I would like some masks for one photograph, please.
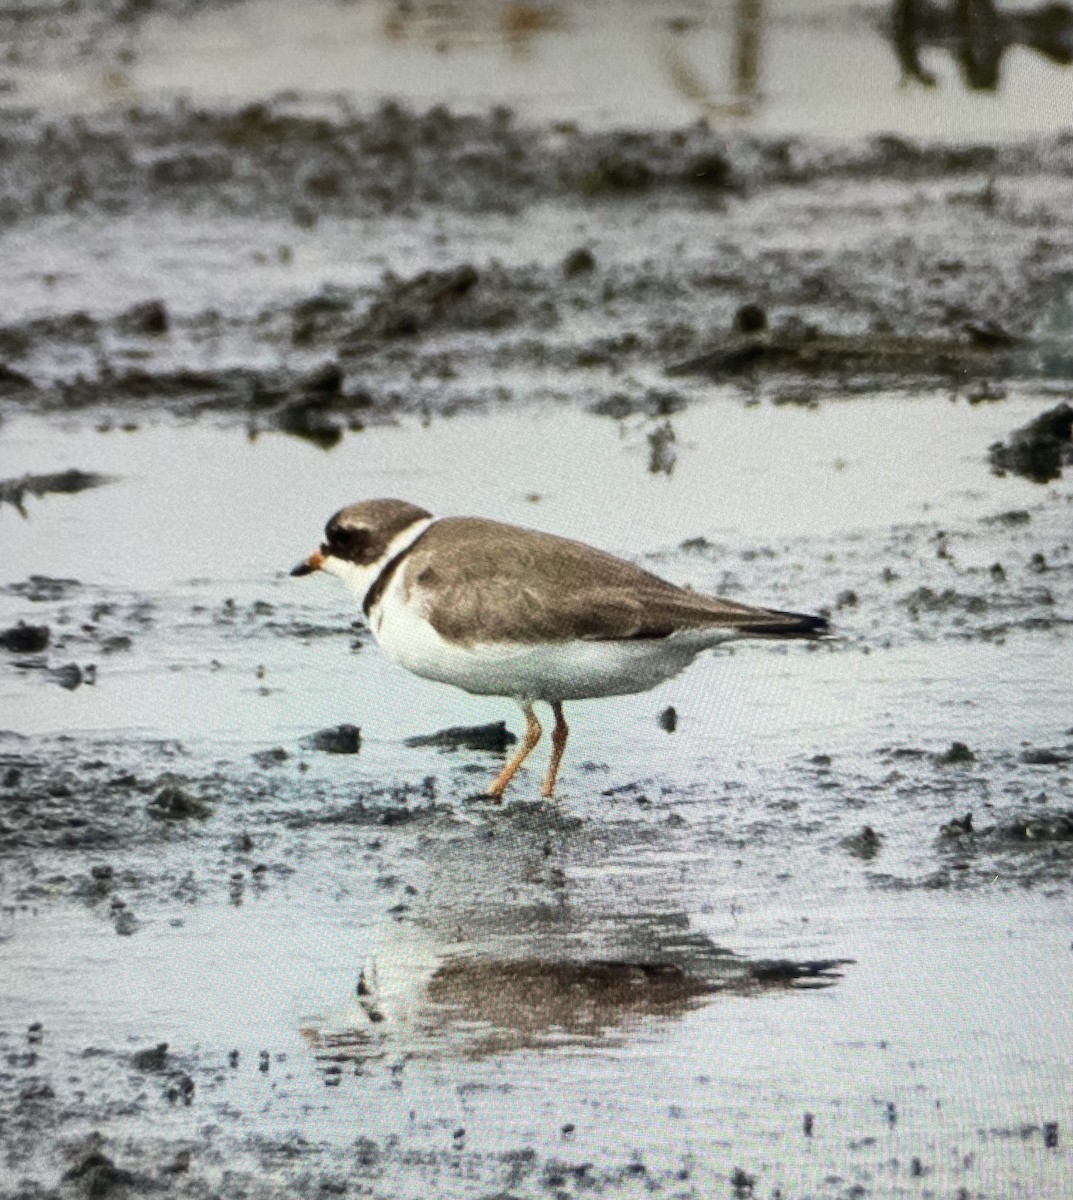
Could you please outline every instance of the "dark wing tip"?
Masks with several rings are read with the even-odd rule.
[[[830,636],[831,632],[829,620],[823,616],[811,614],[803,614],[773,610],[769,612],[770,620],[766,620],[749,629],[749,633],[764,637],[817,639]]]

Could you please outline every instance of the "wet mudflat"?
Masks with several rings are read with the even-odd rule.
[[[464,10],[325,5],[173,4],[0,13],[20,51],[1,67],[0,244],[6,265],[0,349],[0,1188],[2,1196],[732,1197],[1059,1196],[1073,1193],[1073,790],[1071,454],[1070,139],[1052,120],[1068,90],[1061,17],[979,13],[988,54],[970,61],[958,21],[929,6],[819,17],[793,7]],[[839,637],[815,646],[740,645],[646,695],[572,706],[573,736],[556,804],[538,801],[540,754],[501,808],[480,798],[520,723],[508,705],[420,682],[384,660],[334,580],[289,578],[335,508],[377,494],[514,521],[597,543],[702,591],[830,615]],[[826,81],[853,63],[861,102],[846,106]],[[615,71],[582,49],[615,29]]]
[[[368,430],[326,453],[304,440],[186,424],[99,433],[23,417],[6,425],[2,474],[82,460],[114,482],[6,509],[2,625],[48,627],[46,648],[3,656],[3,726],[5,1141],[7,1178],[55,1186],[64,1171],[129,1171],[122,1186],[187,1194],[336,1189],[374,1195],[713,1194],[815,1194],[1009,1194],[1024,1181],[1068,1188],[1069,890],[1073,837],[1067,659],[1073,586],[1067,481],[1042,486],[988,471],[986,448],[1039,402],[971,406],[940,396],[750,408],[728,393],[675,417],[675,471],[652,472],[646,419],[542,411]],[[503,705],[422,684],[381,659],[330,580],[290,580],[285,571],[355,479],[369,493],[404,491],[443,511],[478,510],[600,541],[696,587],[831,610],[842,637],[817,649],[739,647],[648,695],[574,707],[575,740],[557,805],[536,801],[538,764],[502,809],[475,798],[500,760],[495,752],[406,744],[417,734],[509,716]],[[315,749],[309,735],[346,722],[362,729],[356,755]],[[293,505],[274,505],[282,480],[296,480]],[[638,546],[629,497],[652,533]]]

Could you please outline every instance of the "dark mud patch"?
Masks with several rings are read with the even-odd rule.
[[[47,625],[30,625],[21,621],[14,626],[0,632],[0,647],[10,653],[38,653],[47,649],[51,636],[51,631]]]
[[[344,724],[320,730],[306,738],[303,743],[307,748],[331,754],[353,755],[359,753],[361,746],[361,732],[358,727],[350,724]]]
[[[628,200],[660,193],[689,197],[700,207],[718,206],[728,193],[744,188],[811,185],[821,179],[847,181],[885,175],[917,182],[937,178],[1067,166],[1071,151],[1065,137],[1010,147],[921,145],[889,135],[846,147],[794,139],[727,138],[699,123],[670,132],[631,130],[600,132],[565,126],[538,128],[525,125],[502,107],[487,115],[457,114],[442,106],[418,114],[390,101],[365,117],[346,109],[310,116],[297,103],[280,98],[222,112],[182,104],[166,109],[121,111],[69,118],[30,115],[4,136],[5,215],[11,220],[54,213],[105,211],[114,216],[145,207],[200,206],[316,220],[318,215],[366,215],[422,207],[509,212],[548,199]]]
[[[11,504],[24,517],[28,516],[25,502],[28,497],[38,498],[54,494],[75,494],[113,481],[109,476],[73,469],[61,472],[46,474],[28,474],[15,479],[0,480],[0,505]]]
[[[667,368],[668,376],[694,375],[717,381],[779,376],[823,381],[828,387],[864,391],[877,387],[958,384],[977,379],[1004,379],[1030,376],[1038,370],[1029,349],[1016,353],[1003,343],[983,344],[969,333],[960,339],[927,337],[910,338],[881,333],[831,335],[811,326],[751,334],[734,333],[705,353]]]
[[[502,754],[518,739],[507,727],[505,722],[501,721],[479,726],[453,726],[428,735],[419,735],[406,739],[406,745],[413,748],[432,747],[450,751],[457,751],[463,749],[485,751]]]
[[[1047,483],[1062,476],[1063,467],[1073,464],[1073,407],[1063,402],[1032,420],[1029,424],[1013,432],[1006,441],[993,444],[989,451],[992,468],[997,474],[1013,473],[1040,483]]]

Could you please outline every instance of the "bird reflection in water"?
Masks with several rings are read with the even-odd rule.
[[[1065,66],[1073,62],[1073,9],[1063,3],[1049,3],[1033,9],[1003,12],[990,0],[954,0],[948,7],[928,0],[894,0],[891,12],[890,36],[905,76],[930,87],[936,85],[938,78],[921,63],[920,50],[937,46],[949,52],[959,66],[965,85],[972,90],[995,91],[1000,85],[1002,57],[1012,47],[1021,46],[1033,50],[1054,63]]]
[[[396,923],[389,940],[362,973],[352,1002],[322,1025],[302,1031],[323,1068],[387,1058],[486,1057],[520,1050],[572,1045],[620,1044],[646,1023],[677,1019],[719,994],[758,995],[777,990],[824,988],[838,982],[845,959],[804,960],[745,958],[719,946],[691,927],[686,913],[672,912],[587,919],[560,910],[508,908]]]

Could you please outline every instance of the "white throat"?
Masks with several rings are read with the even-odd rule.
[[[325,557],[322,569],[342,580],[359,604],[363,605],[366,597],[382,570],[392,558],[409,548],[437,518],[429,517],[413,522],[393,538],[381,556],[371,564],[361,566],[331,555]]]

